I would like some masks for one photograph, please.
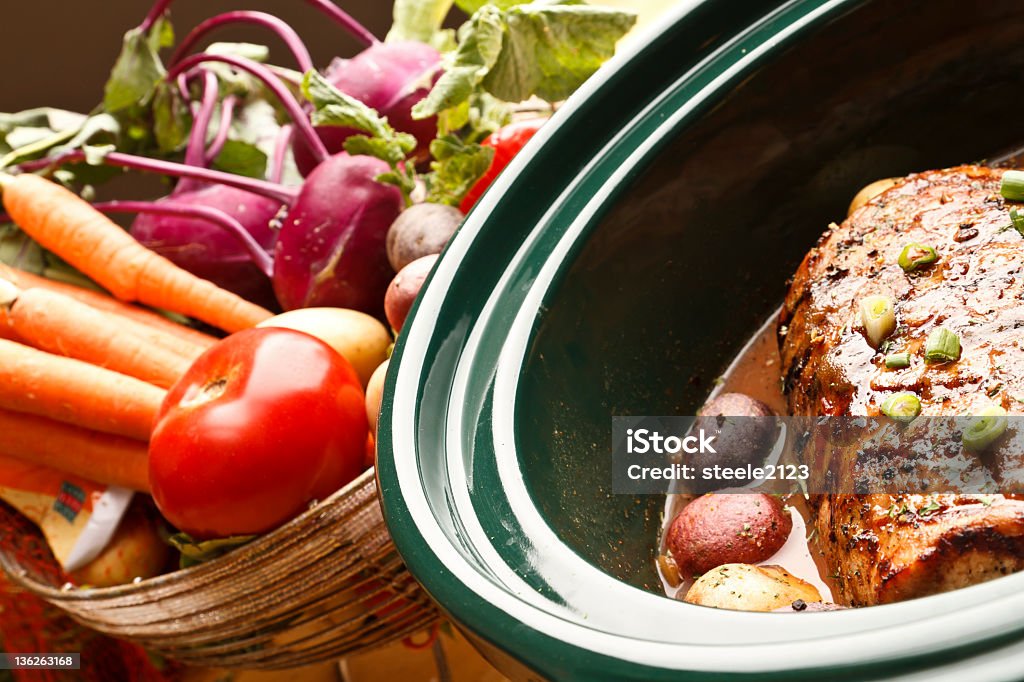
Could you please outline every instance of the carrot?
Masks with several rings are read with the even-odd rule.
[[[81,306],[86,306],[95,310],[105,317],[111,318],[108,324],[143,338],[147,342],[171,352],[175,353],[189,360],[194,360],[205,352],[206,347],[185,340],[172,334],[168,334],[159,329],[137,322],[133,317],[126,317],[117,313],[104,312],[75,298],[68,296],[69,300],[75,301]],[[11,341],[26,341],[18,338],[11,325],[6,311],[0,308],[0,326],[4,326],[12,333]],[[10,281],[4,279],[0,272],[0,292],[6,291]],[[7,307],[16,300],[16,296],[8,301],[4,302],[4,296],[0,293],[0,306]],[[60,296],[64,295],[49,289],[34,287],[29,289],[40,289],[54,293]]]
[[[4,207],[14,222],[46,249],[52,251],[123,301],[136,301],[196,318],[230,333],[247,329],[272,316],[271,312],[190,273],[144,247],[119,226],[71,191],[46,179],[30,174],[0,177]]]
[[[92,431],[41,417],[0,409],[0,455],[11,457],[45,466],[101,483],[119,486],[142,492],[150,492],[148,476],[147,447],[143,442],[119,436]]]
[[[156,415],[166,392],[146,382],[74,359],[54,355],[10,341],[0,340],[0,408],[48,418],[102,432],[148,441]]]
[[[204,352],[205,348],[130,318],[102,311],[70,297],[63,297],[69,301],[75,301],[78,306],[91,308],[105,317],[111,318],[107,325],[117,328],[143,338],[149,343],[158,348],[178,355],[192,362]],[[3,294],[14,286],[0,274],[0,331],[0,338],[6,337],[14,341],[36,345],[18,336],[10,319],[8,309],[22,292],[15,287],[13,290],[18,293],[12,296]],[[50,290],[33,287],[33,289],[44,291]],[[59,296],[64,296],[56,292],[51,292]],[[36,298],[34,293],[30,298]]]
[[[7,316],[9,325],[24,343],[48,352],[73,358],[139,379],[167,389],[183,375],[192,362],[189,358],[148,343],[146,339],[120,323],[120,319],[97,310],[68,297],[45,289],[34,288],[19,292],[15,301],[8,306]]]
[[[192,328],[176,323],[161,315],[140,307],[120,301],[108,295],[73,285],[44,278],[0,263],[0,278],[7,279],[22,289],[37,287],[58,292],[103,311],[117,314],[166,333],[205,350],[216,343],[217,339]]]

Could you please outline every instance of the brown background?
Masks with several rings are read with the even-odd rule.
[[[0,83],[0,111],[14,111],[39,106],[53,106],[82,111],[89,109],[101,100],[103,85],[119,50],[123,33],[140,22],[150,7],[149,0],[0,0],[0,63],[3,67]],[[290,23],[304,39],[317,65],[323,67],[335,56],[350,57],[360,50],[359,44],[318,11],[301,0],[177,0],[172,7],[172,20],[179,38],[205,18],[228,10],[249,9],[273,13]],[[358,2],[335,1],[382,39],[390,24],[391,0],[362,0]],[[272,46],[274,61],[291,66],[293,61],[274,36],[267,31],[256,27],[228,28],[212,35],[211,41],[247,40]]]

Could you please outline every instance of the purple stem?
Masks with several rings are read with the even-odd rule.
[[[203,93],[200,105],[193,119],[193,124],[184,158],[184,164],[192,166],[206,166],[205,150],[208,131],[217,104],[219,92],[219,84],[216,75],[210,71],[202,71],[203,83]]]
[[[175,50],[168,64],[172,65],[184,58],[196,43],[212,31],[222,26],[237,23],[249,23],[265,27],[275,33],[285,44],[294,56],[300,70],[304,73],[314,68],[313,62],[308,50],[294,29],[278,17],[262,12],[241,10],[223,13],[203,21],[186,36]]]
[[[218,129],[216,134],[205,154],[204,162],[203,166],[207,166],[215,160],[222,150],[228,138],[234,111],[237,102],[237,98],[233,95],[228,95],[221,104],[221,114]]]
[[[93,203],[95,209],[108,213],[144,213],[160,215],[178,216],[199,219],[214,224],[230,233],[240,242],[253,262],[269,279],[273,276],[273,262],[271,257],[247,230],[237,220],[220,209],[205,206],[176,203],[172,200],[165,200],[157,202],[137,201],[116,201]]]
[[[276,75],[265,66],[255,61],[228,55],[198,54],[188,57],[169,68],[166,78],[172,79],[194,67],[207,62],[220,62],[246,72],[260,79],[284,106],[296,127],[320,162],[326,160],[330,155],[319,136],[315,131],[306,115],[297,101]]]
[[[225,172],[117,152],[111,152],[103,158],[103,165],[129,168],[168,176],[197,179],[201,181],[230,186],[274,199],[290,205],[294,202],[298,195],[299,188],[286,186],[280,184]],[[86,156],[82,150],[73,150],[56,156],[22,163],[17,168],[23,172],[31,172],[65,164],[84,160]]]
[[[151,8],[138,28],[143,34],[148,33],[159,19],[167,10],[173,0],[157,0]]]
[[[280,182],[283,174],[285,158],[291,143],[292,131],[292,125],[285,125],[280,128],[275,141],[270,177],[271,182]]]
[[[379,39],[352,17],[328,0],[306,0],[306,2],[326,15],[342,27],[354,37],[368,47],[380,43]],[[148,33],[160,17],[167,11],[173,0],[157,0],[147,14],[139,28],[143,33]]]

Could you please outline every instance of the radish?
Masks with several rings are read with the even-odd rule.
[[[394,273],[387,260],[385,244],[388,228],[403,209],[404,201],[401,192],[393,186],[380,183],[374,178],[390,169],[382,160],[364,156],[350,156],[343,152],[316,167],[306,179],[282,226],[274,252],[274,289],[280,303],[286,309],[317,306],[332,306],[356,309],[379,316],[383,309],[383,295]]]
[[[352,59],[336,59],[326,70],[325,75],[334,87],[374,109],[398,131],[412,134],[418,143],[412,158],[419,164],[429,159],[429,145],[437,131],[437,116],[424,119],[413,119],[411,108],[426,96],[441,70],[441,54],[428,44],[412,41],[382,43],[366,28],[328,0],[305,0],[328,16],[367,47]],[[236,11],[225,13],[204,21],[185,37],[172,56],[171,64],[177,63],[196,43],[213,30],[234,23],[252,23],[264,26],[279,36],[292,53],[303,72],[313,69],[308,50],[293,29],[277,17],[261,12]],[[305,177],[323,159],[304,135],[297,134],[292,144],[297,169]],[[346,139],[362,131],[340,126],[320,126],[315,130],[330,154],[342,152]],[[158,0],[140,27],[144,31],[148,31],[170,6],[172,0]]]
[[[341,153],[330,157],[314,170],[299,189],[209,169],[113,152],[102,157],[105,164],[214,183],[216,188],[232,187],[287,203],[288,211],[282,223],[274,251],[272,281],[280,304],[285,310],[316,305],[351,308],[382,318],[384,293],[393,273],[387,260],[385,242],[388,229],[405,205],[402,193],[394,186],[378,182],[375,177],[391,169],[387,163],[375,158]],[[143,206],[121,203],[123,210],[160,210],[180,218],[190,211],[210,224],[225,224],[211,209],[168,201]],[[23,163],[19,168],[23,172],[84,160],[87,153],[77,150],[53,158]],[[232,237],[240,244],[239,235],[248,231],[232,225]]]
[[[241,296],[266,307],[276,307],[272,286],[266,274],[254,264],[250,254],[237,238],[203,216],[203,212],[143,210],[131,225],[131,232],[139,242],[185,269]],[[155,208],[162,204],[184,207],[206,208],[224,212],[245,230],[266,253],[273,247],[276,235],[270,224],[283,207],[280,201],[235,188],[186,179],[178,183],[172,194],[156,202]],[[216,77],[210,72],[203,72],[204,88],[202,101],[196,114],[185,158],[186,165],[206,166],[210,160],[204,147],[207,131],[217,102],[218,86]],[[216,145],[229,125],[230,121],[222,118]]]
[[[440,69],[440,54],[432,47],[423,43],[410,41],[403,42],[374,44],[352,59],[335,61],[324,73],[328,81],[340,91],[357,99],[374,109],[398,131],[410,133],[417,138],[417,147],[413,157],[419,162],[428,159],[430,142],[437,134],[437,116],[418,120],[412,118],[411,108],[427,95]],[[361,131],[339,126],[320,126],[316,130],[329,152],[335,153],[342,150],[346,138]],[[304,140],[296,139],[293,146],[296,164],[301,174],[306,175],[316,166],[316,158]]]

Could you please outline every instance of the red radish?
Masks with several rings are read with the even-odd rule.
[[[307,178],[282,226],[274,252],[274,288],[278,300],[285,309],[316,306],[333,306],[357,309],[380,317],[384,293],[393,273],[386,256],[385,242],[388,229],[405,205],[401,192],[393,186],[380,183],[374,178],[390,169],[385,162],[371,157],[340,153],[316,167]]]
[[[270,223],[283,207],[280,201],[235,188],[183,179],[169,196],[156,203],[173,203],[172,211],[135,204],[142,211],[133,223],[131,233],[145,246],[166,257],[179,266],[251,301],[272,309],[277,307],[269,277],[252,261],[252,255],[237,237],[204,216],[202,209],[224,212],[242,226],[261,248],[266,259],[276,237]],[[217,102],[218,86],[216,77],[210,72],[203,72],[204,88],[202,101],[195,116],[185,160],[189,165],[204,166],[208,163],[204,146],[207,131]],[[230,122],[221,120],[221,130],[225,129]],[[193,206],[197,211],[181,210]]]
[[[103,157],[105,164],[216,183],[258,193],[285,202],[289,207],[274,250],[273,284],[278,300],[285,309],[317,305],[353,308],[381,317],[385,289],[393,273],[387,260],[385,244],[388,229],[404,206],[404,199],[396,187],[376,181],[376,177],[390,168],[385,162],[366,156],[335,155],[316,168],[299,190],[269,182],[197,167],[113,152]],[[20,167],[22,172],[85,159],[84,151],[72,151],[54,158],[24,163]]]
[[[427,95],[440,68],[440,54],[428,45],[416,42],[376,43],[351,59],[335,61],[325,72],[325,77],[340,91],[357,99],[374,109],[398,131],[409,133],[416,137],[418,144],[414,158],[421,161],[429,156],[429,142],[437,135],[436,117],[414,121],[411,115],[411,108]],[[330,153],[341,152],[346,139],[359,131],[339,126],[322,126],[315,129]],[[307,142],[300,138],[293,145],[296,164],[302,174],[307,175],[318,162]]]

